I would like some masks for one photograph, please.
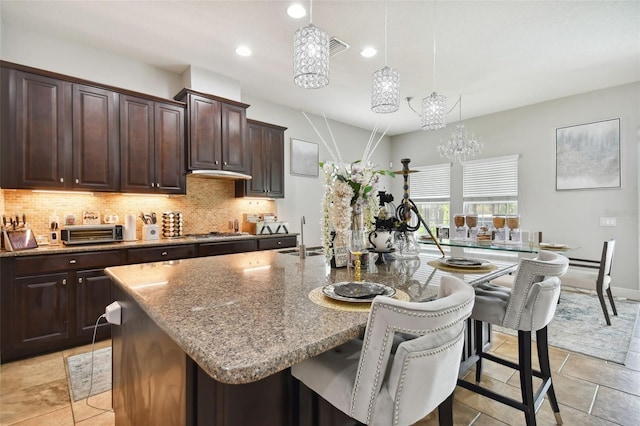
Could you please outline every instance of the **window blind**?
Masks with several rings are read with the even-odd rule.
[[[472,160],[463,162],[463,198],[476,197],[502,197],[513,196],[517,197],[518,193],[518,155],[511,155],[509,156],[494,157],[488,159]]]
[[[440,199],[450,199],[450,181],[451,163],[445,163],[436,165],[412,167],[412,169],[419,171],[409,175],[410,196],[413,200]]]

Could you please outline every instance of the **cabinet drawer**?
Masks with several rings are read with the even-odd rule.
[[[195,256],[195,245],[177,245],[173,246],[165,246],[146,248],[128,249],[128,263],[132,264],[139,263],[153,262],[167,260],[173,260],[185,258],[191,258]]]
[[[87,253],[30,256],[24,257],[16,258],[15,263],[15,272],[16,276],[20,276],[33,275],[48,272],[67,271],[77,269],[92,269],[120,265],[120,251],[115,250],[113,251],[103,251]]]
[[[284,236],[286,237],[266,238],[258,239],[258,250],[264,250],[275,249],[291,247],[295,247],[297,242],[297,236]]]
[[[224,242],[204,243],[199,245],[199,256],[210,256],[246,252],[257,250],[257,243],[255,239],[249,239],[251,240],[229,241]]]

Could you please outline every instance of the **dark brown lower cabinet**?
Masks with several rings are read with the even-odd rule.
[[[2,267],[2,279],[1,296],[2,302],[0,343],[1,347],[1,361],[4,362],[89,343],[91,342],[96,321],[105,311],[105,307],[112,302],[112,282],[103,272],[104,267],[120,264],[120,251],[113,252],[99,252],[87,257],[87,252],[76,256],[68,255],[31,256],[25,257],[0,259]],[[96,332],[96,341],[110,337],[110,328],[103,319]],[[86,265],[102,267],[92,269],[79,269]]]
[[[112,292],[112,283],[110,278],[104,274],[103,269],[95,269],[97,270],[77,271],[75,283],[76,289],[76,308],[75,312],[76,316],[76,335],[81,336],[92,337],[96,323],[99,316],[105,313],[105,307],[113,301]],[[103,319],[98,324],[96,334],[97,338],[106,338],[110,336],[110,324]]]

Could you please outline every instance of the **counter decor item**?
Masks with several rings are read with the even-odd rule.
[[[334,246],[343,246],[335,242],[349,241],[345,235],[348,230],[372,232],[375,215],[378,213],[378,204],[377,189],[380,175],[386,175],[394,178],[395,173],[377,168],[371,161],[371,157],[387,130],[374,142],[378,128],[374,127],[361,159],[348,164],[343,161],[337,145],[325,116],[325,123],[331,137],[332,146],[328,144],[304,111],[304,116],[309,122],[331,156],[332,161],[319,162],[324,174],[324,195],[322,201],[322,213],[321,217],[322,233],[322,241],[327,262],[333,266],[339,264],[334,261]]]

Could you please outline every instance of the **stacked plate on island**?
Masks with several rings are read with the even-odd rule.
[[[396,294],[396,290],[394,288],[381,284],[370,282],[341,282],[324,286],[322,290],[324,295],[332,299],[346,302],[365,303],[370,303],[376,296],[380,295],[392,297]]]

